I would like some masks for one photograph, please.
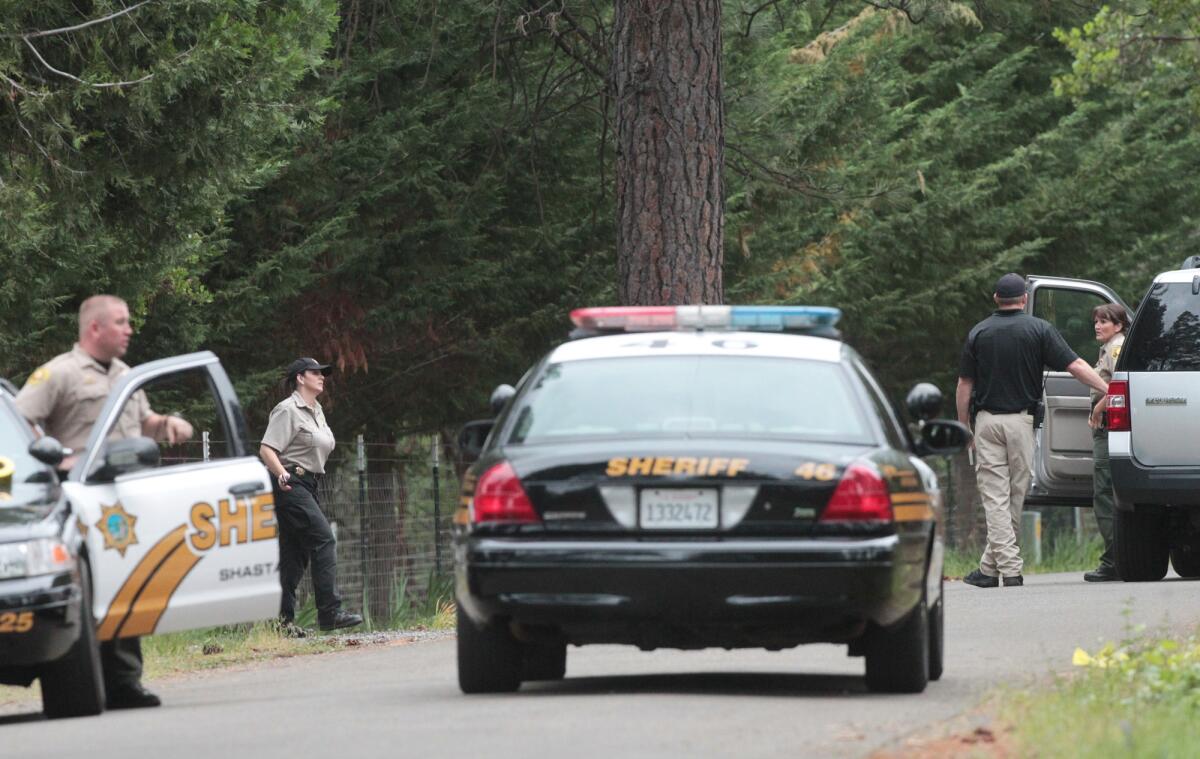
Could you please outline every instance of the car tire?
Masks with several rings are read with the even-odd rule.
[[[924,592],[917,606],[899,622],[889,627],[872,626],[867,629],[864,650],[866,669],[866,682],[868,689],[875,692],[896,693],[919,693],[924,691],[930,676],[930,616]]]
[[[940,588],[938,601],[930,608],[928,626],[929,648],[928,681],[936,681],[941,678],[944,668],[944,592],[943,583],[940,579],[939,584]]]
[[[466,694],[512,692],[520,687],[523,661],[522,647],[509,631],[506,625],[477,626],[459,606],[456,613],[457,627],[457,660],[459,685],[462,692]]]
[[[522,676],[522,681],[553,680],[561,680],[565,677],[567,654],[567,647],[566,642],[560,643],[533,643],[524,645],[524,658]]]
[[[1170,561],[1176,573],[1184,578],[1200,578],[1200,542],[1193,540],[1170,549]]]
[[[79,583],[81,587],[80,600],[80,635],[64,656],[46,665],[39,674],[44,714],[49,719],[98,715],[105,709],[105,691],[95,624],[92,613],[90,572],[86,561],[80,559]]]
[[[1166,575],[1170,553],[1166,527],[1165,508],[1149,506],[1140,506],[1132,510],[1116,509],[1114,516],[1114,554],[1117,573],[1126,582],[1160,581]]]

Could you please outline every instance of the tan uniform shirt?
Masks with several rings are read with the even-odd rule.
[[[33,372],[16,397],[16,405],[24,417],[32,423],[40,425],[46,434],[55,438],[66,447],[79,451],[83,450],[91,431],[110,392],[119,379],[129,371],[129,365],[114,358],[107,369],[76,344],[72,350],[56,357]],[[152,412],[144,392],[138,390],[126,403],[109,439],[135,437],[142,435],[142,423]]]
[[[1099,358],[1094,368],[1105,382],[1110,382],[1125,339],[1125,332],[1119,332],[1101,347],[1099,353]],[[1098,403],[1102,395],[1094,389],[1090,391],[1091,403],[1093,407]]]
[[[278,404],[271,412],[262,443],[275,450],[284,465],[291,471],[291,466],[299,466],[310,472],[324,475],[324,466],[335,445],[334,435],[327,423],[320,403],[315,401],[312,407],[306,405],[298,392],[294,392],[291,396]]]

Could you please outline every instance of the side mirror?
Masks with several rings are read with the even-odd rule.
[[[147,437],[131,437],[105,443],[101,465],[90,477],[101,481],[110,481],[120,475],[135,471],[157,467],[160,462],[160,453],[157,443]]]
[[[931,383],[923,382],[916,385],[910,390],[906,398],[906,405],[911,418],[916,420],[927,421],[936,417],[941,411],[943,396],[940,390]]]
[[[64,447],[55,437],[43,436],[32,442],[27,449],[29,454],[35,459],[52,467],[57,467],[68,456],[72,455],[73,451]]]
[[[489,404],[492,412],[494,416],[498,416],[507,404],[515,395],[516,391],[513,386],[506,384],[501,384],[495,388],[490,397]]]
[[[467,462],[473,462],[481,455],[484,445],[495,424],[494,419],[467,422],[461,429],[455,442],[462,459]]]
[[[935,455],[950,455],[964,450],[971,439],[972,434],[966,426],[954,420],[936,419],[925,422],[920,431],[920,435],[916,447],[918,455],[924,456]]]

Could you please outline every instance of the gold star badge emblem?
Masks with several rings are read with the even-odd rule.
[[[126,512],[119,502],[111,506],[105,506],[101,503],[102,515],[95,525],[104,535],[105,545],[105,550],[112,549],[118,550],[123,558],[127,548],[138,542],[134,528],[137,517]]]

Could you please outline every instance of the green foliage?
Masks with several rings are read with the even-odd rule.
[[[914,25],[892,13],[869,12],[838,19],[839,28],[802,32],[782,22],[771,40],[730,59],[748,72],[733,76],[728,140],[766,165],[741,165],[728,179],[727,297],[733,302],[812,302],[843,307],[848,338],[880,371],[897,395],[915,381],[930,379],[951,390],[962,342],[970,326],[991,311],[991,285],[1007,270],[1110,281],[1130,301],[1140,297],[1154,272],[1177,265],[1193,243],[1199,189],[1189,180],[1199,167],[1196,136],[1178,96],[1136,101],[1106,99],[1072,102],[1053,95],[1052,78],[1067,71],[1070,56],[1046,34],[1053,28],[1084,20],[1077,5],[998,2],[980,5],[979,25],[958,18]],[[757,90],[753,98],[740,95],[744,87]]]
[[[570,308],[615,300],[611,108],[605,94],[611,6],[575,0],[535,8],[515,0],[483,5],[409,0],[157,1],[81,30],[24,39],[17,32],[61,28],[122,10],[104,1],[83,15],[69,2],[0,3],[0,63],[5,149],[0,162],[0,294],[2,371],[18,379],[69,343],[79,299],[100,289],[127,297],[140,321],[132,362],[203,347],[219,352],[259,430],[276,398],[281,369],[295,355],[318,355],[339,365],[326,400],[340,437],[363,431],[373,438],[446,428],[481,412],[492,385],[512,381],[565,332]],[[916,379],[952,385],[962,336],[990,309],[990,287],[1005,270],[1102,279],[1132,301],[1155,273],[1195,251],[1198,151],[1189,44],[1122,45],[1130,23],[1144,39],[1193,34],[1195,1],[1119,3],[1098,17],[1078,3],[912,1],[796,0],[768,5],[731,0],[725,4],[727,299],[731,302],[815,302],[843,307],[845,331],[898,395]],[[1111,46],[1150,53],[1112,59]]]
[[[595,139],[603,121],[591,105],[598,88],[588,73],[544,37],[496,41],[498,23],[509,37],[516,11],[472,4],[430,4],[421,0],[379,0],[346,4],[332,59],[303,95],[316,106],[328,109],[323,130],[305,139],[282,172],[234,206],[228,251],[204,283],[214,293],[212,338],[242,377],[251,412],[260,423],[277,396],[268,391],[283,365],[296,355],[317,355],[336,362],[339,369],[328,395],[334,428],[379,436],[411,429],[431,429],[479,414],[494,384],[515,381],[538,353],[566,333],[566,311],[612,288],[611,213]]]
[[[1075,56],[1071,71],[1055,78],[1056,93],[1083,97],[1098,89],[1111,89],[1123,96],[1143,99],[1174,98],[1182,94],[1190,99],[1192,107],[1200,113],[1200,92],[1196,88],[1200,74],[1200,0],[1118,0],[1100,8],[1094,17],[1079,26],[1055,30],[1055,35]]]
[[[92,292],[109,291],[126,297],[137,319],[151,326],[132,359],[180,352],[204,343],[207,331],[200,307],[213,299],[199,276],[221,256],[227,203],[274,171],[267,157],[275,146],[302,133],[307,124],[290,99],[300,80],[320,62],[336,17],[331,0],[170,2],[142,3],[122,14],[124,5],[107,1],[90,4],[86,16],[74,2],[51,1],[0,4],[0,86],[5,96],[0,112],[0,267],[6,274],[0,285],[2,373],[19,377],[72,342],[77,304]]]
[[[1080,670],[1076,676],[1058,681],[1052,689],[1016,694],[1005,700],[1004,718],[1015,727],[1014,738],[1019,754],[1046,757],[1113,757],[1136,756],[1182,757],[1193,756],[1200,734],[1195,718],[1200,696],[1200,643],[1194,636],[1181,640],[1136,638],[1118,645],[1108,644],[1092,655],[1078,648],[1072,661]]]

